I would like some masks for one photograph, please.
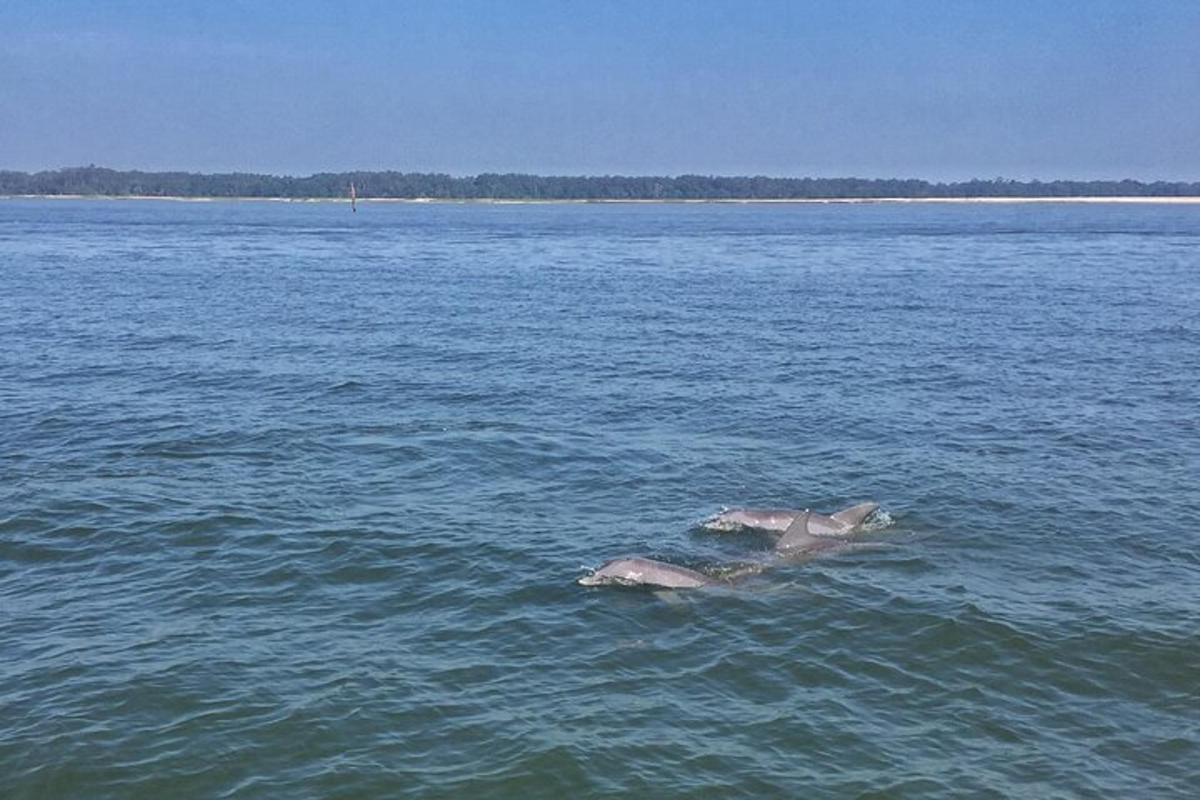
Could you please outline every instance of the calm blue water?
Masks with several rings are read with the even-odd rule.
[[[1200,206],[450,206],[302,204],[0,201],[0,796],[5,798],[720,797],[1194,797],[1200,777]],[[668,594],[575,586],[584,568],[621,554],[645,554],[704,569],[763,556],[765,537],[707,533],[698,522],[724,505],[838,506],[879,499],[891,523],[869,536],[891,546],[773,570],[729,590]]]

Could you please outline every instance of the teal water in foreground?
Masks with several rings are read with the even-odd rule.
[[[364,206],[211,203],[0,201],[0,798],[727,797],[1194,797],[1200,778],[1200,208],[1169,206]],[[724,505],[809,506],[828,511],[864,498],[882,501],[886,514],[868,537],[890,546],[774,569],[730,589],[669,594],[575,586],[584,568],[621,554],[645,554],[704,570],[762,557],[769,540],[752,534],[709,534],[698,523]]]

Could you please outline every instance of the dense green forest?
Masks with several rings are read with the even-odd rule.
[[[939,183],[913,179],[807,178],[738,177],[686,175],[672,177],[596,176],[543,176],[520,174],[482,174],[465,178],[433,173],[371,172],[319,173],[304,178],[243,173],[216,174],[122,171],[92,166],[31,173],[0,171],[0,195],[51,195],[322,198],[345,197],[352,181],[359,197],[451,199],[610,200],[652,199],[673,200],[709,199],[902,198],[1143,196],[1200,196],[1200,183],[1119,181],[1016,181],[1002,179]]]

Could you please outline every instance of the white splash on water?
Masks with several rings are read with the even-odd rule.
[[[862,530],[865,532],[871,532],[883,530],[894,525],[895,521],[891,514],[883,508],[879,508],[863,523]]]

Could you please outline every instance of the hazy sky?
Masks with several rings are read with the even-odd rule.
[[[953,178],[967,177],[1200,179],[1200,0],[1007,2],[895,0],[689,2],[548,0],[543,2],[217,1],[201,2],[0,0],[0,168],[28,170],[92,163],[122,168],[291,173],[391,168],[405,171],[670,174],[684,173]]]

